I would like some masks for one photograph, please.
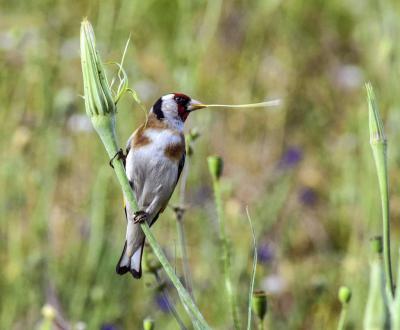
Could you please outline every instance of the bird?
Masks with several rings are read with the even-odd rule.
[[[129,272],[136,279],[141,278],[142,272],[141,264],[145,240],[145,236],[140,226],[145,220],[151,226],[155,223],[159,216],[165,209],[174,191],[184,166],[186,153],[184,133],[184,123],[191,112],[207,106],[182,93],[170,93],[159,98],[151,108],[145,122],[136,129],[127,142],[125,156],[125,171],[137,202],[138,208],[136,213],[125,197],[125,212],[127,223],[125,242],[121,256],[116,267],[117,274],[122,275]]]

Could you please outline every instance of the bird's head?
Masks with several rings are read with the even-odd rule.
[[[195,100],[184,94],[180,93],[172,93],[163,96],[155,103],[151,109],[151,112],[155,114],[159,120],[164,119],[170,121],[179,121],[183,123],[187,118],[190,112],[207,106]]]

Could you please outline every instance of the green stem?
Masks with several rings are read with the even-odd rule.
[[[173,269],[151,231],[147,221],[140,225],[148,242],[152,248],[154,253],[157,257],[162,265],[167,275],[177,290],[182,303],[187,307],[193,323],[198,325],[200,329],[210,329],[204,318],[176,275]],[[114,122],[108,116],[97,115],[92,117],[92,122],[104,145],[110,159],[118,152],[118,149],[116,139]],[[130,204],[133,210],[139,210],[132,190],[126,175],[123,163],[119,160],[115,159],[113,162],[114,169],[118,180],[120,184],[125,197]]]
[[[394,296],[394,290],[390,251],[390,226],[389,209],[388,184],[387,161],[387,140],[384,131],[383,125],[373,89],[371,84],[367,82],[366,87],[368,99],[369,111],[369,119],[370,141],[377,172],[381,199],[382,217],[383,243],[383,251],[385,271],[386,288],[388,297],[393,298]]]
[[[159,275],[157,271],[154,274],[156,279],[159,286],[162,287],[161,292],[161,293],[163,297],[166,302],[168,308],[176,320],[181,330],[187,330],[186,326],[185,325],[180,317],[173,304],[172,301],[169,296],[167,288],[163,286],[163,282]]]
[[[213,177],[213,184],[214,194],[217,212],[217,217],[219,225],[219,237],[221,245],[222,251],[223,271],[225,282],[225,286],[232,314],[234,326],[236,330],[240,330],[240,320],[236,300],[234,295],[232,283],[230,275],[231,274],[230,261],[230,252],[228,244],[229,244],[228,240],[226,236],[225,229],[224,215],[221,194],[219,180]]]
[[[347,306],[343,305],[341,311],[338,325],[337,330],[344,330],[345,321],[346,321],[347,310]]]
[[[260,320],[259,319],[258,326],[258,330],[264,330],[264,319]]]
[[[380,142],[372,144],[372,148],[377,170],[381,200],[382,215],[383,245],[383,254],[385,270],[386,286],[387,290],[390,294],[391,297],[394,297],[394,293],[393,280],[391,260],[390,241],[390,225],[389,208],[388,185],[387,163],[387,159],[386,155],[387,147],[386,142]]]
[[[251,326],[252,312],[251,310],[252,306],[252,300],[254,289],[254,285],[256,273],[257,261],[257,245],[254,228],[252,224],[252,221],[247,207],[246,210],[247,216],[249,223],[253,240],[253,262],[251,278],[249,291],[248,300],[248,315],[247,326],[247,330],[251,330]]]
[[[400,295],[396,294],[395,298],[391,305],[390,304],[391,320],[391,325],[393,330],[400,330]],[[398,268],[397,277],[396,288],[400,288],[400,262],[398,262]],[[398,260],[400,260],[400,249],[399,252]]]
[[[179,245],[181,250],[182,256],[182,267],[184,278],[185,286],[193,300],[194,300],[192,285],[191,280],[190,270],[188,262],[188,256],[186,246],[187,246],[186,241],[183,223],[183,215],[177,215],[177,226]]]
[[[189,169],[189,157],[186,157],[186,163],[182,175],[180,189],[180,207],[175,210],[176,215],[177,223],[178,238],[182,256],[182,267],[184,278],[185,286],[193,300],[194,300],[192,285],[191,274],[188,259],[187,246],[185,233],[183,224],[185,208],[184,209],[185,200],[185,196],[186,186]]]
[[[385,297],[383,271],[380,257],[374,256],[370,263],[369,282],[368,296],[366,305],[364,315],[363,325],[364,329],[384,329],[386,314]]]

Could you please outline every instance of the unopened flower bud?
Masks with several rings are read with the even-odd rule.
[[[148,317],[146,317],[143,321],[143,329],[146,330],[153,330],[155,328],[154,324],[154,320],[152,318]]]
[[[374,253],[381,254],[383,251],[383,246],[382,237],[380,236],[376,236],[371,239],[371,248]]]
[[[206,159],[208,160],[208,164],[209,170],[214,180],[219,180],[220,176],[221,177],[223,170],[223,161],[221,157],[217,156],[210,156]]]
[[[188,137],[190,141],[195,141],[200,135],[197,129],[194,128],[189,131]]]
[[[258,317],[261,321],[263,320],[267,312],[267,297],[265,291],[259,290],[261,291],[257,291],[253,292],[252,306],[253,310],[253,311]]]
[[[84,19],[81,24],[80,38],[81,60],[83,76],[84,90],[85,107],[88,115],[91,117],[99,115],[114,114],[116,109],[109,83],[108,83],[101,60],[96,48],[95,36],[91,25],[88,20]]]
[[[341,286],[343,287],[340,287],[338,293],[338,297],[339,301],[343,304],[347,304],[350,302],[352,293],[351,294],[351,290],[347,287],[345,286]]]

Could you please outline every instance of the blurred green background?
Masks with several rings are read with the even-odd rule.
[[[389,142],[393,252],[397,246],[400,210],[399,178],[400,150],[394,146],[400,138],[399,56],[400,2],[364,0],[244,0],[240,1],[202,0],[31,1],[1,1],[0,17],[0,185],[0,329],[30,329],[41,326],[43,305],[51,305],[63,322],[77,329],[140,329],[143,318],[153,316],[157,329],[177,329],[176,322],[166,310],[153,276],[146,273],[140,281],[115,275],[115,265],[120,255],[125,234],[125,222],[121,194],[102,145],[86,117],[82,97],[82,82],[79,53],[79,29],[82,18],[87,16],[94,26],[98,45],[104,61],[119,61],[130,33],[131,41],[124,64],[131,83],[147,109],[161,95],[178,90],[206,103],[246,103],[281,97],[283,105],[277,109],[204,110],[191,114],[186,129],[195,128],[202,134],[193,147],[186,193],[187,210],[184,221],[196,303],[214,329],[231,329],[231,317],[224,292],[214,204],[206,157],[211,154],[222,155],[225,163],[223,186],[228,235],[231,240],[233,273],[243,321],[245,317],[252,258],[252,240],[244,206],[249,207],[257,235],[259,260],[255,287],[267,290],[269,306],[267,323],[270,329],[332,329],[336,327],[340,310],[336,289],[343,284],[350,286],[354,294],[349,311],[348,329],[361,329],[368,285],[369,238],[380,233],[379,194],[369,145],[367,104],[364,82],[370,80],[374,85],[384,118]],[[178,273],[182,275],[175,216],[168,208],[153,229]],[[118,106],[118,133],[121,145],[146,116],[127,95]],[[174,289],[166,285],[181,316],[189,323]],[[176,193],[170,204],[176,205],[179,197]]]

